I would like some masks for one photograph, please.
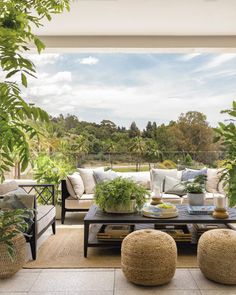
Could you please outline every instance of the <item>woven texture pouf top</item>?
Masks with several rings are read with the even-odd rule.
[[[204,233],[201,237],[198,244],[198,263],[201,270],[204,275],[209,279],[219,283],[226,284],[236,284],[236,233],[234,230],[226,229],[216,229],[214,230],[210,230]]]
[[[124,275],[130,281],[136,284],[147,286],[161,285],[169,282],[174,275],[176,267],[177,257],[177,250],[175,241],[172,237],[165,233],[157,230],[146,229],[135,231],[130,234],[123,240],[121,250],[121,264]]]

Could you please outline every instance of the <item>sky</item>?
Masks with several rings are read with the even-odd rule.
[[[156,121],[158,125],[163,123],[167,124],[170,120],[177,120],[180,114],[190,111],[200,111],[207,115],[207,119],[211,126],[216,126],[218,122],[224,120],[224,115],[220,114],[221,110],[229,108],[236,96],[236,54],[134,54],[108,53],[96,54],[92,53],[82,54],[65,54],[52,53],[39,55],[32,54],[28,57],[35,63],[37,71],[37,79],[29,78],[28,87],[23,96],[29,101],[43,108],[53,116],[71,114],[76,115],[81,120],[98,123],[105,119],[111,120],[119,126],[129,127],[134,120],[140,128],[144,128],[148,121]]]

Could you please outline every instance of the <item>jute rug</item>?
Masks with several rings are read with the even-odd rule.
[[[83,228],[70,229],[66,228],[67,229],[57,229],[57,234],[51,236],[43,243],[38,252],[37,259],[36,261],[30,261],[23,267],[26,268],[36,269],[55,268],[102,268],[121,268],[121,263],[120,250],[107,248],[88,248],[88,257],[84,259],[83,252]],[[178,257],[177,268],[188,268],[197,267],[196,249],[190,245],[186,247],[178,247]]]

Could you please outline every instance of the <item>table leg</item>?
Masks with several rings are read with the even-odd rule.
[[[87,255],[88,246],[89,234],[89,224],[88,222],[84,222],[84,256],[86,259]]]

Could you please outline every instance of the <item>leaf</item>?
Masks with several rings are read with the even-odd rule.
[[[10,72],[6,75],[6,78],[10,78],[11,77],[18,72],[20,71],[18,70],[14,70]]]
[[[21,81],[23,85],[23,86],[27,87],[27,79],[25,75],[26,74],[21,73]]]
[[[39,38],[35,37],[34,42],[37,48],[39,54],[40,53],[41,53],[42,50],[45,49],[45,45],[44,44]]]

